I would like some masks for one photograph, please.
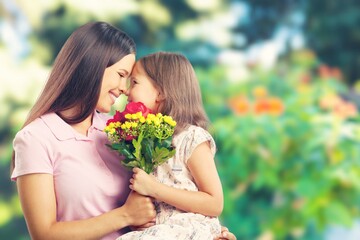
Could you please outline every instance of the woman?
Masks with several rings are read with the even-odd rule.
[[[21,203],[30,234],[33,239],[114,239],[122,234],[117,231],[131,225],[143,225],[155,216],[154,207],[150,199],[133,193],[126,199],[129,193],[127,186],[129,174],[121,168],[117,156],[113,155],[104,147],[107,138],[102,131],[106,118],[98,112],[109,112],[116,98],[121,94],[127,78],[131,72],[135,61],[135,42],[123,32],[106,23],[98,22],[84,25],[75,31],[66,42],[56,59],[52,71],[43,91],[31,110],[22,130],[14,138],[15,162],[12,179],[16,180]]]

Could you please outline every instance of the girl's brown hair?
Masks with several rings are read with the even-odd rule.
[[[163,52],[158,52],[143,57],[138,60],[143,68],[146,74],[154,81],[155,85],[163,95],[164,101],[162,101],[159,109],[161,113],[172,116],[175,121],[177,121],[176,134],[190,125],[195,125],[207,129],[209,121],[203,106],[200,87],[194,70],[191,64],[187,58],[181,54],[177,53]]]
[[[23,126],[24,127],[40,116],[47,113],[54,112],[58,114],[66,123],[73,124],[81,122],[94,112],[99,96],[104,72],[106,68],[114,64],[129,54],[135,54],[136,50],[134,41],[124,32],[105,22],[96,22],[86,24],[80,27],[72,33],[63,46],[56,58],[51,72],[43,90],[31,110]],[[62,116],[60,112],[72,108],[78,109],[75,115],[68,117]],[[11,170],[14,168],[14,153],[13,151]]]

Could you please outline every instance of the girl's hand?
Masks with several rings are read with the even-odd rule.
[[[236,236],[233,233],[229,232],[228,228],[227,228],[223,226],[221,228],[221,234],[215,238],[213,239],[216,240],[236,240]]]
[[[154,190],[156,189],[155,185],[158,183],[155,177],[151,175],[148,175],[146,172],[139,168],[133,168],[133,173],[134,173],[131,179],[130,180],[130,189],[131,189],[143,195],[148,196],[154,197]]]

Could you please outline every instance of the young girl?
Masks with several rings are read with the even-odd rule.
[[[212,239],[220,234],[221,227],[217,218],[221,213],[223,208],[223,196],[221,183],[215,166],[214,157],[216,148],[215,143],[210,134],[206,131],[208,120],[202,104],[200,88],[194,71],[189,61],[182,54],[159,52],[141,58],[135,65],[131,77],[131,84],[127,93],[129,102],[142,102],[155,113],[160,113],[172,116],[177,123],[173,143],[176,148],[176,155],[157,168],[153,175],[149,175],[139,168],[133,168],[133,176],[130,182],[130,188],[143,195],[147,195],[156,199],[157,208],[156,225],[141,231],[133,231],[117,239]]]

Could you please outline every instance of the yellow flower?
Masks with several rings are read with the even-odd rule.
[[[154,124],[156,125],[160,125],[160,119],[157,117],[156,116],[153,120]]]
[[[125,113],[125,118],[127,119],[131,119],[132,118],[132,114],[127,113],[126,115]]]
[[[142,112],[137,112],[136,115],[137,115],[137,119],[140,119],[142,116]]]
[[[169,124],[171,125],[169,126],[175,127],[177,123],[175,123],[177,122],[173,120],[172,121],[171,120]]]
[[[164,116],[164,122],[168,124],[173,127],[176,126],[176,121],[173,120],[172,117],[168,116]]]
[[[129,129],[131,128],[131,122],[126,121],[125,124],[126,128]]]
[[[155,115],[150,113],[146,116],[148,117],[146,118],[151,120],[155,118]]]

